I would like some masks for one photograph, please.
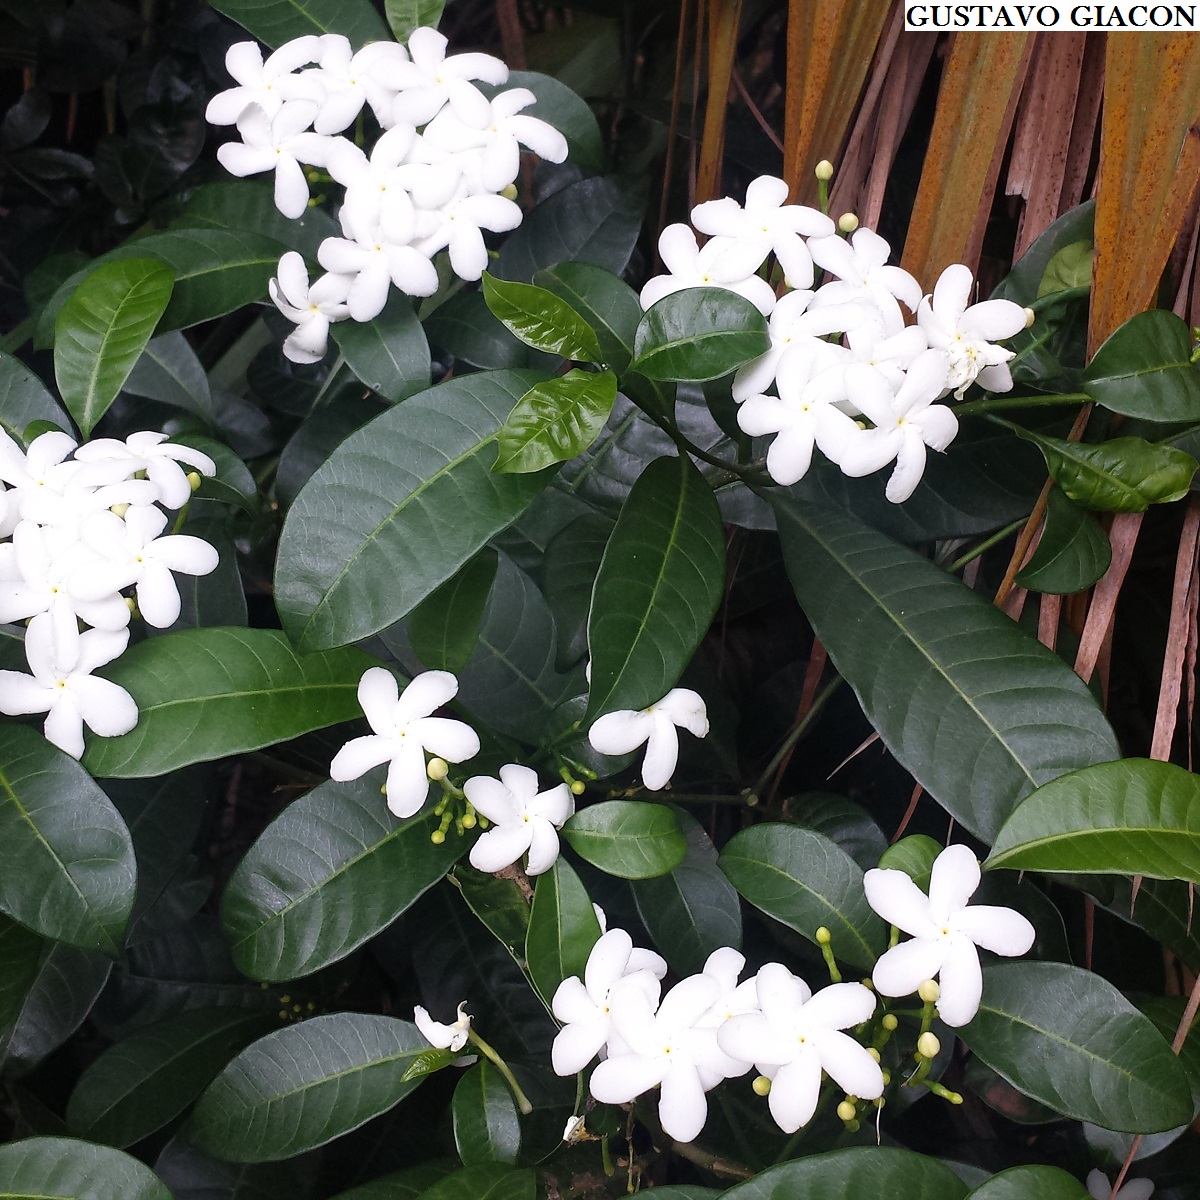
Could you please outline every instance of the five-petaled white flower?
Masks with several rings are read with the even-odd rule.
[[[678,727],[684,728],[698,738],[706,737],[709,727],[705,703],[694,690],[676,687],[660,700],[643,710],[619,710],[600,716],[591,727],[588,735],[591,746],[602,754],[621,755],[632,752],[646,743],[646,752],[642,767],[642,782],[649,790],[659,790],[666,786],[674,772],[678,757]]]
[[[692,229],[684,223],[666,226],[659,240],[659,253],[669,273],[654,277],[647,282],[640,293],[642,309],[648,309],[666,296],[681,290],[699,287],[723,288],[735,292],[751,302],[765,315],[770,315],[776,303],[775,293],[768,282],[751,272],[742,273],[740,261],[727,262],[724,255],[736,245],[733,238],[713,237],[701,248]]]
[[[466,123],[482,128],[491,112],[488,101],[472,80],[498,85],[508,81],[508,68],[500,59],[481,53],[468,53],[446,56],[448,39],[434,28],[422,27],[413,31],[407,43],[412,62],[393,66],[390,83],[399,91],[392,110],[392,122],[421,126],[430,121],[447,105]]]
[[[905,321],[896,300],[903,301],[910,311],[915,311],[921,299],[921,288],[913,276],[901,268],[886,264],[891,251],[888,242],[872,230],[860,227],[848,241],[836,236],[810,239],[808,246],[814,262],[837,278],[820,287],[813,303],[819,305],[860,301],[873,304],[878,311],[886,333],[890,335],[899,332]]]
[[[465,1001],[457,1006],[457,1019],[449,1025],[435,1021],[423,1006],[414,1007],[414,1021],[419,1031],[433,1047],[457,1052],[465,1046],[469,1039],[471,1016],[465,1012]]]
[[[875,868],[866,872],[864,884],[869,905],[887,921],[912,937],[885,952],[876,965],[871,979],[882,995],[897,997],[914,993],[923,981],[937,977],[941,988],[936,1010],[943,1021],[952,1028],[965,1025],[977,1014],[982,994],[982,974],[976,946],[1007,956],[1019,956],[1029,951],[1035,939],[1035,929],[1025,917],[1008,907],[967,904],[981,881],[979,862],[969,848],[953,844],[940,853],[933,864],[928,895],[924,894],[907,874],[900,870]]]
[[[329,770],[334,781],[355,780],[373,767],[389,761],[386,789],[388,807],[399,819],[411,816],[420,809],[429,793],[425,751],[457,764],[480,752],[479,736],[462,721],[430,716],[434,711],[448,703],[459,691],[456,676],[446,671],[431,671],[417,675],[400,695],[395,677],[383,667],[371,667],[363,674],[358,687],[358,699],[374,734],[352,739],[335,755]]]
[[[559,851],[557,831],[574,812],[574,799],[565,782],[539,793],[537,772],[519,764],[509,764],[500,768],[498,780],[487,776],[471,777],[464,785],[464,793],[476,810],[494,825],[478,839],[470,851],[470,863],[481,871],[495,872],[518,861],[528,851],[527,874],[532,876],[546,872],[556,861]]]
[[[307,269],[300,254],[290,250],[281,257],[276,276],[269,283],[270,295],[279,311],[298,327],[284,340],[283,353],[291,362],[316,363],[326,354],[330,324],[350,316],[347,300],[353,277],[329,272],[310,286]]]
[[[1097,1200],[1133,1200],[1149,1200],[1155,1189],[1154,1182],[1144,1178],[1127,1181],[1114,1195],[1109,1181],[1106,1175],[1098,1169],[1093,1169],[1086,1178],[1089,1194]]]
[[[170,509],[179,510],[192,496],[191,484],[181,464],[189,465],[202,475],[211,476],[216,475],[216,464],[210,456],[194,448],[169,441],[167,434],[154,431],[134,432],[123,441],[109,438],[94,439],[78,447],[74,455],[77,461],[89,463],[111,462],[122,463],[130,476],[141,471],[158,488],[158,501]]]
[[[278,48],[264,61],[257,42],[247,41],[233,44],[226,53],[225,66],[238,85],[214,95],[207,107],[206,120],[213,125],[233,125],[252,103],[273,118],[287,101],[298,99],[320,102],[326,93],[324,87],[310,76],[294,74],[297,69],[315,61],[321,52],[321,37],[306,35],[291,40]]]

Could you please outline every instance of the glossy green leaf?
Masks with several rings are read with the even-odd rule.
[[[50,422],[66,432],[71,430],[71,419],[46,388],[37,375],[16,358],[0,352],[0,427],[19,443],[23,442],[24,430],[34,422]]]
[[[380,768],[351,783],[325,782],[290,805],[269,825],[235,869],[222,898],[222,922],[239,969],[253,979],[286,980],[306,975],[342,958],[384,928],[448,871],[466,847],[460,838],[451,837],[438,847],[429,842],[439,819],[429,811],[401,820],[390,814],[380,788],[384,772]]]
[[[412,1023],[380,1015],[343,1012],[321,1016],[278,1030],[245,1048],[204,1091],[189,1122],[189,1138],[201,1149],[233,1162],[264,1162],[288,1158],[332,1141],[393,1107],[421,1082],[401,1080],[407,1063],[430,1046]]]
[[[687,844],[674,810],[664,805],[649,802],[616,800],[591,805],[575,813],[562,828],[562,836],[581,858],[608,874],[629,879],[644,879],[662,876],[681,864],[686,854]]]
[[[582,977],[592,948],[602,934],[588,893],[572,868],[560,857],[549,871],[537,877],[525,949],[529,972],[544,1002],[549,1005],[560,983],[571,976]]]
[[[500,1164],[478,1164],[465,1167],[435,1184],[421,1195],[420,1200],[535,1200],[537,1188],[537,1176],[532,1170],[515,1168]]]
[[[109,1048],[84,1071],[71,1094],[66,1113],[69,1128],[78,1136],[124,1149],[169,1123],[192,1102],[238,1050],[272,1028],[272,1017],[226,1008],[191,1011],[139,1032]]]
[[[750,301],[724,288],[686,288],[665,297],[650,308],[642,318],[635,335],[635,356],[632,369],[651,379],[665,381],[703,381],[721,378],[766,352],[770,345],[765,318]]]
[[[491,471],[499,431],[517,399],[542,377],[534,373],[513,371],[464,376],[432,388],[385,412],[347,439],[313,475],[291,507],[280,539],[274,597],[285,629],[301,649],[318,649],[357,641],[396,622],[452,575],[495,534],[515,520],[548,482],[542,474],[504,476]]]
[[[505,947],[514,958],[524,962],[524,951],[530,918],[530,902],[515,879],[486,873],[464,864],[458,864],[449,878],[473,913]]]
[[[997,835],[988,865],[1022,870],[1108,873],[1200,882],[1200,778],[1183,768],[1170,763],[1141,759],[1125,759],[1073,771],[1042,786],[1019,805]]]
[[[753,826],[735,835],[725,846],[718,861],[723,872],[747,901],[815,943],[816,929],[826,927],[832,934],[831,948],[836,957],[855,966],[870,970],[887,943],[886,927],[865,900],[862,869],[837,845],[814,831],[791,825],[770,823]]]
[[[1081,388],[1103,407],[1123,415],[1161,422],[1200,420],[1200,369],[1191,361],[1192,341],[1188,325],[1172,312],[1154,309],[1137,314],[1114,331],[1097,351],[1081,377]]]
[[[969,1200],[1050,1200],[1089,1200],[1089,1192],[1075,1177],[1056,1167],[1041,1165],[1024,1165],[1001,1171],[969,1194]]]
[[[1190,455],[1162,443],[1151,443],[1137,437],[1121,437],[1097,444],[1075,443],[1011,425],[1025,439],[1034,443],[1043,453],[1049,472],[1067,497],[1086,508],[1100,511],[1141,512],[1154,503],[1169,503],[1185,496],[1199,464]]]
[[[445,0],[385,0],[384,10],[388,24],[397,41],[406,42],[413,31],[421,27],[436,27],[441,17],[445,4]]]
[[[602,353],[596,334],[583,317],[566,301],[559,296],[539,286],[499,279],[485,272],[482,278],[482,292],[490,310],[518,339],[535,349],[576,361],[594,363],[602,361]]]
[[[463,671],[477,643],[491,589],[496,576],[498,559],[494,549],[486,547],[466,563],[451,579],[441,585],[413,610],[409,627],[409,635],[414,649],[426,669],[448,671],[457,674]]]
[[[138,724],[130,733],[116,738],[92,739],[83,763],[96,777],[141,777],[161,774],[189,764],[262,748],[361,715],[357,700],[357,681],[374,660],[352,647],[298,655],[280,632],[266,629],[208,628],[178,631],[137,644],[101,673],[130,692],[140,708]]]
[[[172,1200],[171,1194],[150,1169],[136,1159],[118,1150],[64,1137],[34,1137],[0,1146],[0,1195],[15,1200]]]
[[[937,1160],[901,1148],[871,1145],[849,1148],[810,1156],[769,1168],[753,1178],[722,1193],[723,1200],[841,1200],[863,1200],[867,1197],[901,1197],[905,1200],[962,1200],[969,1189],[950,1168]]]
[[[347,36],[355,47],[371,41],[389,40],[388,29],[367,0],[217,0],[212,6],[239,23],[255,37],[273,48],[303,35],[333,33]]]
[[[86,949],[97,949],[112,954],[120,947],[136,893],[136,872],[133,848],[124,820],[85,770],[28,726],[8,724],[0,728],[0,909],[43,936]]]
[[[944,847],[928,835],[909,835],[890,845],[880,857],[878,867],[903,871],[924,891],[928,891],[933,863]]]
[[[958,1033],[966,1045],[1017,1089],[1063,1115],[1124,1132],[1149,1133],[1171,1129],[1191,1119],[1191,1092],[1183,1068],[1151,1021],[1130,1004],[1110,983],[1088,971],[1059,963],[1026,961],[997,964],[984,968],[983,1000],[977,1016]]]
[[[1059,488],[1053,486],[1049,492],[1045,526],[1035,551],[1015,578],[1018,585],[1043,593],[1066,595],[1088,588],[1101,578],[1111,564],[1111,547],[1106,533],[1086,511],[1067,498]]]
[[[171,297],[174,279],[172,269],[152,258],[131,258],[103,264],[88,273],[59,311],[55,323],[54,363],[56,380],[65,404],[86,438],[116,398],[146,346]]]
[[[495,1067],[485,1059],[479,1062],[465,1073],[455,1088],[452,1104],[452,1116],[455,1144],[461,1161],[467,1166],[488,1162],[515,1164],[519,1155],[521,1139],[520,1117],[510,1089]]]
[[[717,851],[701,825],[687,813],[676,814],[686,840],[686,852],[683,861],[662,877],[634,880],[631,885],[638,911],[656,947],[674,971],[682,977],[701,971],[709,955],[722,946],[740,948],[742,940],[742,919],[738,894],[717,864]]]
[[[1037,299],[1071,289],[1090,287],[1093,270],[1094,247],[1091,239],[1082,241],[1070,242],[1054,253],[1047,263],[1037,290]]]
[[[502,473],[524,473],[535,472],[572,458],[588,448],[604,428],[617,396],[617,376],[610,371],[596,373],[575,368],[565,375],[536,384],[522,396],[502,426],[498,438],[498,451],[493,470]]]
[[[618,276],[602,268],[588,263],[564,262],[539,271],[534,278],[535,283],[563,300],[582,317],[594,332],[600,346],[600,360],[621,375],[625,373],[633,357],[636,332],[642,316],[642,309],[636,292]]]
[[[523,112],[549,123],[562,133],[568,145],[568,163],[587,175],[599,174],[607,168],[603,137],[597,118],[581,95],[554,76],[533,71],[511,70],[506,88],[526,88],[535,94],[536,104]]]
[[[630,492],[608,543],[594,587],[588,630],[591,659],[591,686],[587,714],[589,723],[603,713],[621,709],[642,709],[663,697],[676,683],[707,631],[723,594],[725,574],[725,533],[717,503],[705,480],[687,457],[663,457],[647,466]]]
[[[425,332],[431,343],[472,366],[491,370],[527,367],[531,359],[531,352],[489,310],[481,291],[459,292],[439,306],[424,320]]]
[[[580,661],[587,652],[587,624],[593,587],[614,523],[603,516],[589,513],[573,520],[553,537],[546,547],[543,558],[541,576],[546,601],[552,613],[558,633],[557,661],[560,668],[566,668]]]
[[[799,601],[836,667],[852,686],[865,713],[890,751],[938,802],[974,833],[989,842],[1021,798],[1063,772],[1120,757],[1115,737],[1090,692],[1068,666],[982,598],[920,556],[847,517],[795,501],[775,501],[787,571]]]
[[[431,380],[430,350],[410,298],[393,289],[384,310],[370,322],[343,321],[332,325],[332,335],[343,357],[356,377],[370,389],[394,404],[429,387]]]
[[[155,400],[193,413],[209,423],[213,418],[213,407],[210,386],[202,363],[182,333],[172,332],[151,339],[125,382],[123,390],[131,394]]]

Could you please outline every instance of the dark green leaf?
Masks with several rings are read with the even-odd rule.
[[[522,396],[499,432],[497,458],[492,470],[503,473],[522,473],[535,472],[572,458],[588,448],[604,428],[617,396],[617,377],[610,370],[597,373],[574,369],[565,375],[536,384]]]
[[[364,43],[388,39],[388,29],[367,0],[217,0],[212,6],[239,23],[255,37],[273,48],[303,35],[334,33],[347,36],[356,48]]]
[[[770,349],[765,317],[750,301],[724,288],[714,288],[688,288],[670,294],[651,307],[642,318],[635,335],[635,356],[632,369],[651,379],[665,381],[703,381],[721,378]]]
[[[1051,872],[1098,872],[1200,882],[1200,777],[1170,763],[1139,759],[1126,759],[1073,771],[1042,786],[1019,805],[997,835],[988,866]]]
[[[518,1159],[521,1140],[520,1117],[510,1089],[494,1066],[486,1060],[482,1060],[464,1074],[455,1089],[452,1104],[453,1130],[459,1157],[466,1166],[490,1162],[514,1164]]]
[[[889,846],[879,859],[878,867],[903,871],[924,891],[928,891],[933,863],[944,847],[928,835],[909,835]]]
[[[347,1191],[338,1193],[332,1200],[418,1200],[433,1185],[454,1171],[457,1164],[433,1162],[406,1168],[381,1177]]]
[[[925,559],[848,518],[798,502],[775,501],[786,564],[796,596],[838,670],[853,687],[866,714],[888,748],[936,800],[976,835],[990,841],[1021,798],[1063,772],[1119,757],[1117,742],[1093,697],[1072,670],[991,605]]]
[[[239,969],[250,977],[263,980],[286,980],[306,975],[342,958],[388,925],[448,871],[466,847],[460,838],[450,837],[439,847],[429,842],[439,820],[430,811],[402,820],[392,816],[380,791],[383,770],[374,770],[362,779],[346,783],[325,782],[292,804],[270,824],[235,869],[222,899],[222,922]]]
[[[193,413],[209,423],[213,420],[212,398],[207,376],[198,357],[182,333],[174,332],[151,338],[124,384],[124,390],[131,394],[155,400]]]
[[[723,593],[725,574],[724,528],[715,498],[703,478],[687,457],[664,458],[649,464],[631,490],[607,546],[594,587],[588,630],[592,672],[587,721],[617,709],[642,709],[662,698],[676,683],[708,629]]]
[[[601,131],[596,118],[588,104],[570,87],[553,76],[532,71],[509,71],[508,88],[526,88],[534,93],[537,103],[525,112],[552,125],[562,133],[568,144],[568,162],[586,175],[598,174],[605,169],[606,159]]]
[[[39,963],[44,943],[42,938],[18,923],[0,914],[0,1040],[4,1040],[19,1021],[27,997],[38,974]]]
[[[541,377],[531,372],[497,372],[454,379],[391,408],[346,440],[311,478],[292,505],[280,540],[274,597],[285,628],[302,649],[315,649],[355,642],[394,623],[450,577],[496,533],[513,522],[547,483],[544,475],[501,476],[491,471],[499,429],[518,398]]]
[[[190,1138],[201,1149],[233,1162],[277,1161],[319,1147],[389,1110],[421,1082],[401,1080],[408,1061],[430,1047],[413,1024],[380,1015],[342,1012],[308,1020],[272,1033],[244,1049],[203,1093],[189,1122]]]
[[[448,671],[457,674],[463,671],[477,643],[488,599],[496,576],[498,559],[495,549],[486,547],[466,563],[453,577],[434,591],[413,610],[409,626],[409,635],[414,650],[427,669]]]
[[[593,586],[614,524],[606,518],[592,513],[573,520],[553,537],[545,549],[541,574],[544,593],[558,631],[558,667],[566,668],[580,661],[587,652],[587,623]]]
[[[7,354],[0,353],[0,425],[17,443],[22,443],[25,429],[34,422],[48,422],[67,432],[71,432],[71,419],[33,372],[17,359]]]
[[[303,1158],[272,1164],[233,1164],[202,1153],[188,1143],[183,1135],[178,1135],[168,1143],[154,1163],[154,1170],[170,1189],[174,1200],[308,1200],[314,1180],[311,1160]]]
[[[173,270],[154,259],[129,258],[103,264],[88,273],[59,311],[55,323],[54,363],[56,380],[66,406],[86,438],[115,399],[146,346],[172,295]]]
[[[588,263],[566,262],[538,271],[534,278],[536,284],[564,300],[589,324],[599,342],[601,360],[620,375],[625,373],[633,357],[636,332],[642,316],[642,310],[637,295],[630,286],[612,272]]]
[[[1200,420],[1200,371],[1191,361],[1191,336],[1187,324],[1172,312],[1153,309],[1135,315],[1118,328],[1099,348],[1081,377],[1082,389],[1105,408],[1128,416],[1163,422]]]
[[[0,729],[0,909],[45,937],[112,954],[119,948],[135,897],[136,872],[133,848],[126,825],[107,797],[80,765],[27,726],[9,724]]]
[[[1111,548],[1107,535],[1087,512],[1068,499],[1058,487],[1052,487],[1048,495],[1046,522],[1034,553],[1015,577],[1019,585],[1038,592],[1066,595],[1088,588],[1102,577],[1111,563]]]
[[[970,1200],[1060,1200],[1089,1200],[1089,1192],[1077,1179],[1056,1167],[1040,1165],[1016,1166],[999,1173],[970,1193]]]
[[[385,15],[389,26],[397,41],[406,42],[414,30],[421,27],[436,27],[444,9],[445,0],[385,0]]]
[[[529,349],[514,336],[489,310],[481,292],[460,292],[437,307],[424,322],[425,331],[431,343],[448,352],[455,358],[482,369],[522,368],[529,365],[531,357]]]
[[[461,863],[454,869],[449,881],[458,889],[469,908],[511,954],[523,964],[525,944],[530,920],[530,902],[515,879],[482,872]]]
[[[886,927],[865,900],[862,869],[837,845],[812,830],[786,824],[761,824],[739,832],[726,844],[718,860],[720,868],[747,901],[815,943],[817,928],[827,927],[832,935],[831,948],[836,957],[859,968],[870,969],[886,945]]]
[[[889,844],[881,828],[863,806],[838,794],[822,792],[808,792],[790,799],[787,806],[789,816],[796,823],[820,833],[842,848],[864,871],[878,865]]]
[[[254,477],[247,466],[229,447],[214,439],[197,434],[186,433],[172,439],[176,442],[196,448],[212,458],[216,467],[216,473],[212,476],[202,476],[200,485],[196,493],[197,497],[233,504],[251,513],[256,510],[258,502],[258,489]]]
[[[674,810],[664,805],[647,802],[617,800],[591,805],[572,816],[563,827],[562,836],[581,858],[609,874],[628,879],[647,879],[664,875],[683,862],[688,847]]]
[[[0,1146],[0,1195],[18,1200],[171,1200],[171,1193],[147,1166],[119,1150],[62,1137],[36,1137]]]
[[[139,723],[130,733],[118,738],[94,739],[85,756],[85,765],[97,777],[141,777],[161,774],[182,766],[268,746],[361,715],[356,695],[359,678],[374,660],[352,647],[298,656],[281,633],[265,629],[207,628],[178,631],[136,645],[102,673],[131,692],[139,708]]]
[[[188,1106],[237,1051],[272,1028],[272,1018],[227,1008],[191,1011],[125,1038],[100,1056],[82,1074],[72,1093],[65,1113],[71,1131],[82,1137],[124,1149],[167,1124]]]
[[[503,1164],[477,1164],[466,1167],[435,1184],[421,1195],[420,1200],[536,1200],[537,1177],[532,1170],[518,1169]]]
[[[1184,1070],[1155,1026],[1106,981],[1088,971],[1059,963],[1025,961],[985,967],[982,1004],[976,1017],[959,1032],[965,1044],[1017,1089],[1063,1115],[1125,1132],[1151,1133],[1173,1128],[1191,1119],[1191,1093]]]
[[[549,1006],[561,981],[572,976],[582,977],[592,948],[602,934],[588,893],[571,867],[560,857],[550,870],[537,878],[525,950],[529,972],[543,1000]]]
[[[518,339],[535,349],[576,361],[595,363],[602,361],[602,353],[596,334],[584,319],[567,301],[539,286],[499,279],[485,272],[482,278],[482,292],[490,310]]]
[[[357,378],[368,388],[392,402],[397,402],[431,386],[431,368],[429,347],[410,298],[394,290],[383,311],[370,322],[342,321],[332,327],[333,336],[344,358]]]

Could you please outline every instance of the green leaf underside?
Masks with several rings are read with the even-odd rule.
[[[503,473],[529,473],[569,460],[588,448],[604,428],[617,396],[617,377],[610,370],[598,373],[575,369],[562,376],[537,384],[520,399],[509,415],[499,433],[497,458],[493,470]]]
[[[367,42],[389,40],[389,30],[367,0],[215,0],[213,7],[239,23],[253,35],[273,48],[303,35],[334,33],[346,35],[356,48]]]
[[[886,945],[886,927],[865,900],[862,869],[837,845],[819,833],[793,825],[763,824],[739,832],[727,843],[717,862],[722,870],[745,900],[815,943],[816,930],[824,925],[832,934],[831,948],[837,957],[859,968],[870,969]]]
[[[356,781],[323,783],[288,806],[266,829],[234,870],[222,898],[222,922],[238,968],[253,979],[279,981],[302,977],[344,957],[386,927],[446,873],[465,849],[461,838],[451,837],[438,847],[429,842],[439,820],[429,811],[401,820],[391,814],[379,789],[384,773],[379,769]]]
[[[23,440],[24,430],[35,421],[49,422],[66,431],[70,431],[71,425],[70,418],[37,376],[18,359],[0,352],[0,427],[19,443]]]
[[[853,688],[864,711],[890,751],[939,803],[975,834],[990,842],[1020,799],[1063,772],[1120,757],[1115,737],[1090,692],[1069,667],[987,602],[923,558],[849,518],[797,501],[775,500],[788,575],[803,609],[837,668]]]
[[[665,297],[649,309],[642,318],[635,336],[635,357],[631,368],[650,379],[661,381],[704,381],[723,377],[770,349],[765,318],[751,302],[723,288],[687,288]]]
[[[581,315],[566,301],[556,294],[536,285],[499,279],[485,272],[482,278],[482,291],[490,310],[518,339],[535,349],[576,361],[595,363],[602,361],[602,352],[595,333]]]
[[[999,833],[987,865],[1024,870],[1110,873],[1200,883],[1200,779],[1189,771],[1169,763],[1140,759],[1127,759],[1077,770],[1042,786],[1019,805]]]
[[[489,1162],[513,1164],[517,1161],[521,1142],[520,1116],[509,1087],[494,1066],[486,1060],[481,1060],[464,1074],[455,1089],[452,1104],[452,1119],[455,1142],[461,1160],[465,1166]]]
[[[623,709],[641,710],[663,697],[675,685],[709,627],[723,594],[725,574],[724,528],[717,503],[708,484],[687,458],[663,457],[646,467],[632,488],[606,548],[594,586],[588,629],[592,674],[587,716],[589,722],[606,712]]]
[[[1153,1024],[1105,980],[1087,971],[1060,963],[1026,961],[993,965],[984,969],[983,1000],[977,1016],[959,1032],[964,1043],[1015,1088],[1065,1116],[1129,1133],[1152,1133],[1174,1128],[1191,1119],[1191,1093],[1183,1068]]]
[[[345,441],[313,475],[291,506],[281,537],[276,571],[275,600],[285,629],[301,649],[317,649],[357,641],[396,622],[451,576],[494,535],[514,521],[547,483],[544,474],[500,476],[491,470],[499,429],[519,397],[544,376],[531,371],[502,371],[456,379],[428,390],[383,413]]]
[[[562,829],[562,836],[581,858],[609,874],[628,879],[645,879],[664,875],[682,862],[686,854],[687,842],[673,810],[664,805],[638,801],[609,801],[588,806],[571,817]]]
[[[0,910],[46,937],[84,948],[114,953],[120,944],[135,899],[136,873],[134,853],[127,826],[111,802],[80,765],[27,726],[10,724],[0,727]]]
[[[1049,492],[1045,527],[1034,553],[1016,576],[1016,582],[1024,587],[1045,593],[1067,595],[1091,586],[1101,578],[1111,563],[1111,547],[1107,535],[1087,512],[1068,499],[1058,487],[1052,487]]]
[[[0,1198],[19,1200],[118,1200],[172,1200],[170,1192],[147,1166],[119,1150],[65,1137],[34,1137],[0,1146]]]
[[[414,649],[426,669],[449,671],[458,675],[464,669],[478,640],[488,599],[497,572],[498,556],[494,549],[487,547],[470,560],[449,580],[441,585],[413,610],[409,627],[409,635]]]
[[[570,976],[583,977],[588,957],[601,932],[590,898],[574,870],[560,857],[549,871],[537,878],[525,947],[529,973],[544,1002],[549,1006],[560,983]]]
[[[406,1064],[430,1046],[412,1024],[381,1015],[344,1012],[317,1017],[277,1031],[245,1048],[203,1093],[188,1125],[190,1139],[201,1149],[232,1162],[275,1162],[321,1146],[388,1110],[418,1086],[421,1080],[401,1081]]]
[[[160,774],[186,765],[262,748],[361,715],[356,696],[359,678],[374,659],[352,647],[305,655],[296,653],[279,631],[230,627],[194,629],[167,634],[136,645],[101,673],[130,692],[140,708],[137,727],[122,737],[92,740],[83,763],[96,777],[141,777]]]

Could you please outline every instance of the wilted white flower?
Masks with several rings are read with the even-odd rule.
[[[257,42],[247,41],[234,44],[227,52],[224,65],[239,86],[218,93],[210,100],[205,115],[208,122],[215,125],[233,125],[253,103],[272,119],[287,101],[300,99],[318,103],[324,99],[325,90],[319,81],[308,75],[298,76],[292,72],[318,59],[322,39],[312,34],[290,40],[275,51],[264,61]]]
[[[642,767],[642,782],[649,790],[661,790],[670,780],[678,759],[678,727],[684,728],[698,738],[706,737],[709,727],[705,703],[694,690],[676,687],[660,700],[643,710],[619,710],[600,716],[591,727],[588,735],[591,746],[601,754],[624,755],[646,744],[646,752]]]
[[[476,841],[470,852],[470,863],[481,871],[495,872],[518,861],[528,852],[527,874],[532,876],[546,872],[558,858],[559,842],[557,831],[574,812],[574,798],[564,782],[540,793],[537,772],[523,765],[509,764],[500,768],[499,779],[483,776],[468,778],[463,789],[468,800],[493,826]]]
[[[1093,1169],[1086,1178],[1089,1194],[1097,1200],[1134,1200],[1149,1200],[1156,1188],[1153,1182],[1144,1178],[1127,1181],[1113,1197],[1111,1185],[1106,1175],[1098,1169]]]
[[[421,1006],[414,1007],[414,1022],[421,1033],[433,1047],[457,1052],[463,1048],[469,1040],[471,1020],[471,1016],[465,1012],[465,1001],[458,1005],[456,1022],[448,1025],[433,1020],[427,1010]]]
[[[330,273],[323,276],[310,286],[307,269],[300,254],[290,250],[281,257],[277,270],[277,276],[270,281],[269,290],[273,301],[282,314],[298,327],[283,341],[283,353],[291,362],[314,363],[320,361],[327,351],[330,324],[350,316],[347,298],[354,277]]]
[[[775,293],[767,281],[750,272],[740,273],[741,263],[735,261],[727,271],[723,262],[725,253],[734,247],[734,239],[713,237],[701,248],[692,229],[684,223],[666,226],[659,239],[659,252],[668,274],[656,276],[647,282],[640,294],[642,309],[648,309],[666,296],[681,290],[698,287],[717,287],[735,292],[751,302],[765,315],[770,315],[776,303]]]

